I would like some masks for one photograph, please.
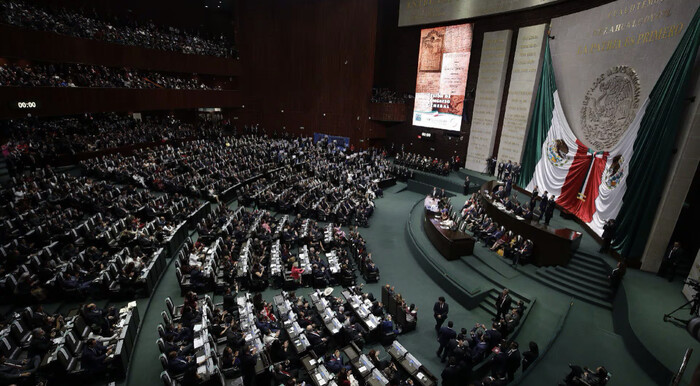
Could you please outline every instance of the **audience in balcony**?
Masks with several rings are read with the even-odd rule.
[[[92,15],[71,9],[46,7],[17,0],[1,2],[0,22],[34,30],[47,31],[65,35],[89,39],[101,40],[113,43],[131,46],[138,46],[160,50],[180,52],[185,54],[206,55],[220,57],[237,57],[237,52],[224,36],[213,38],[204,38],[195,33],[184,31],[173,27],[156,25],[151,21],[143,23],[133,20],[109,20],[101,15],[93,14]]]
[[[210,87],[190,75],[174,75],[151,71],[139,70],[125,67],[121,68],[116,68],[99,65],[59,63],[36,63],[34,64],[8,64],[0,65],[0,86],[35,87],[67,87],[112,88],[153,89],[158,88],[192,90],[221,90],[220,86]]]

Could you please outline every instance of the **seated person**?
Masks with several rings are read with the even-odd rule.
[[[351,367],[349,365],[345,365],[342,357],[339,350],[336,349],[332,354],[327,355],[324,362],[326,367],[331,373],[336,374],[340,372],[344,368],[350,371]]]
[[[381,322],[380,326],[383,334],[388,334],[393,333],[397,335],[401,333],[401,330],[394,325],[391,315],[386,315],[386,316],[385,320]]]
[[[81,361],[82,368],[86,370],[88,374],[97,374],[105,372],[108,364],[112,359],[108,357],[113,351],[112,347],[108,349],[94,339],[89,339],[82,352]]]

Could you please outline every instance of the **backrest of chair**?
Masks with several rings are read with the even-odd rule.
[[[76,337],[74,335],[73,331],[69,331],[65,336],[65,340],[66,344],[71,351],[71,352],[75,352],[76,348],[77,348],[78,344]]]
[[[14,350],[14,348],[12,344],[8,338],[7,337],[4,337],[0,338],[0,352],[7,358],[9,358]]]
[[[164,338],[165,337],[165,333],[164,326],[161,324],[159,324],[157,328],[160,338]]]
[[[162,311],[161,314],[162,317],[164,322],[166,325],[170,325],[171,324],[171,320],[168,314],[164,311]]]
[[[159,359],[164,370],[167,370],[168,368],[168,360],[166,356],[166,355],[161,353],[159,357]]]
[[[162,371],[160,375],[160,378],[164,385],[167,386],[173,386],[173,384],[172,380],[169,375],[167,371]]]
[[[75,317],[74,322],[74,331],[76,331],[78,335],[78,337],[82,338],[86,336],[89,331],[87,331],[87,326],[84,319],[82,316],[83,315],[79,315]]]
[[[65,347],[63,347],[59,350],[58,355],[58,359],[61,364],[65,369],[69,369],[71,359],[71,355],[66,351]]]
[[[166,306],[171,315],[174,315],[175,308],[172,300],[169,296],[165,298],[165,300]]]
[[[160,352],[164,354],[165,352],[165,346],[163,338],[159,338],[157,341],[157,344]]]
[[[12,323],[11,328],[11,332],[14,338],[19,342],[21,341],[25,334],[26,330],[23,324],[18,320],[14,320]]]

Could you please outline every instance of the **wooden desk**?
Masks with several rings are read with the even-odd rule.
[[[464,232],[447,229],[442,229],[439,218],[435,218],[435,213],[425,209],[424,218],[424,227],[427,237],[439,252],[448,260],[458,260],[461,256],[472,255],[475,242],[471,236]]]
[[[495,180],[483,184],[480,190],[480,201],[486,212],[495,222],[518,235],[530,240],[534,243],[532,262],[537,266],[548,266],[567,265],[573,252],[579,247],[582,237],[581,233],[568,228],[555,228],[539,223],[518,219],[515,215],[497,207],[491,198],[486,196],[487,191],[492,193],[498,184]]]

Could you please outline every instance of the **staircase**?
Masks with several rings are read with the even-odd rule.
[[[561,292],[583,301],[608,309],[612,309],[611,298],[611,291],[607,277],[612,269],[599,257],[587,252],[576,251],[567,266],[545,267],[537,268],[533,273],[521,267],[521,272],[537,281]]]
[[[485,311],[493,317],[497,316],[496,315],[496,302],[502,290],[494,289],[490,289],[487,294],[483,301],[479,304],[479,308],[483,309]],[[512,291],[510,291],[509,294],[512,299],[512,303],[511,307],[514,308],[518,301],[522,300],[525,306],[525,309],[528,310],[531,306],[532,301],[530,299],[523,297]]]

